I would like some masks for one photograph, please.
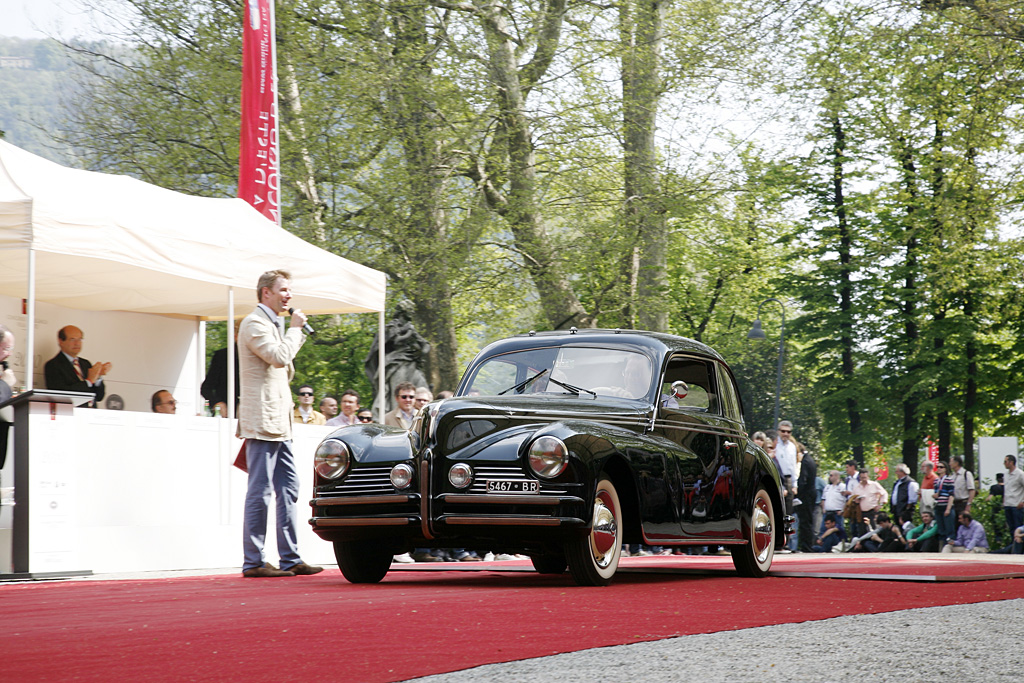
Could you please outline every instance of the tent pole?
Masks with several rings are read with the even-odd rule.
[[[237,369],[235,366],[235,356],[234,349],[235,345],[234,328],[234,296],[233,287],[229,287],[228,292],[228,316],[226,333],[227,339],[227,360],[228,364],[227,391],[227,418],[233,420],[235,417],[235,403],[234,396],[235,376]]]
[[[384,334],[385,330],[385,314],[382,309],[378,314],[378,395],[380,398],[378,413],[378,422],[383,424],[387,405],[387,397],[385,393],[385,338]]]
[[[206,363],[206,321],[196,318],[196,343],[197,352],[194,398],[196,409],[196,414],[206,414],[202,409],[204,402],[201,392],[201,387],[205,377]]]
[[[28,255],[27,311],[27,323],[25,344],[26,356],[25,376],[23,385],[27,391],[33,389],[34,385],[35,311],[35,252],[34,248],[29,248]]]

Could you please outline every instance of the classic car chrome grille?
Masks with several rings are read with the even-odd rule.
[[[373,467],[361,467],[352,471],[342,482],[333,487],[319,487],[319,494],[352,495],[387,494],[396,492],[390,481],[391,465]],[[408,490],[415,490],[414,486]]]
[[[525,474],[520,466],[473,466],[474,480],[468,492],[487,495],[486,482],[488,480],[525,481],[533,479]],[[540,485],[540,493],[566,493],[565,487],[553,486],[541,480]]]

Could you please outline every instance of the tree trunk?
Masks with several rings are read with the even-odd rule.
[[[843,386],[847,389],[846,408],[853,458],[859,463],[864,463],[864,451],[862,431],[862,419],[857,399],[850,391],[856,382],[853,356],[854,346],[852,260],[853,241],[844,198],[845,163],[845,132],[840,117],[836,114],[832,120],[834,144],[832,182],[833,186],[833,201],[839,234],[840,280],[839,290],[840,302],[840,338],[842,365]]]
[[[547,235],[537,194],[536,163],[529,116],[526,112],[526,94],[547,69],[535,59],[520,73],[516,57],[516,46],[513,40],[516,30],[510,26],[505,8],[478,0],[477,7],[486,34],[489,64],[498,110],[498,123],[503,141],[507,148],[507,192],[490,183],[485,184],[485,197],[489,205],[505,218],[510,228],[517,249],[524,257],[525,265],[538,292],[543,315],[551,329],[564,329],[571,326],[592,327],[595,322],[579,301]],[[564,0],[556,0],[546,6],[548,19],[536,51],[538,55],[546,55],[557,45],[564,8]]]
[[[917,476],[919,445],[918,412],[919,398],[912,389],[919,367],[916,357],[917,346],[920,335],[917,316],[917,301],[919,296],[917,284],[919,242],[916,229],[918,216],[917,170],[911,152],[902,136],[899,149],[900,162],[904,178],[903,186],[908,198],[905,210],[904,241],[904,274],[902,300],[899,305],[902,317],[903,339],[903,363],[904,373],[900,383],[903,413],[902,461],[909,466],[912,478]]]
[[[620,7],[620,33],[623,46],[622,72],[624,171],[624,218],[627,231],[636,235],[636,246],[631,257],[631,283],[630,312],[638,327],[656,331],[667,331],[668,314],[665,305],[667,235],[665,227],[664,208],[661,198],[655,139],[657,109],[661,94],[660,59],[664,5],[658,0],[625,0]]]
[[[388,110],[398,132],[409,186],[409,211],[407,224],[398,228],[406,267],[399,275],[407,295],[413,298],[413,320],[417,329],[431,345],[425,372],[434,390],[454,390],[458,382],[457,347],[452,309],[452,293],[448,276],[450,268],[446,260],[459,258],[457,248],[447,248],[447,216],[442,206],[446,180],[444,159],[438,157],[436,112],[438,108],[434,100],[433,76],[428,56],[432,49],[427,28],[428,8],[425,2],[408,2],[392,7],[391,22],[394,44],[392,73],[397,74],[388,91]]]

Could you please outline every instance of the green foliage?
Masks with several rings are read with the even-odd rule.
[[[413,303],[415,325],[436,347],[431,359],[435,388],[452,388],[466,363],[486,342],[574,317],[610,328],[665,318],[668,331],[700,339],[718,349],[736,370],[750,430],[771,427],[781,318],[774,305],[763,308],[764,342],[745,338],[761,302],[772,297],[785,302],[786,326],[781,412],[822,462],[836,462],[880,444],[889,460],[949,426],[943,445],[952,450],[968,433],[1018,433],[1024,426],[1017,379],[1024,371],[1024,303],[1020,232],[1021,124],[1018,90],[1024,74],[1014,21],[997,31],[968,3],[952,2],[933,12],[856,2],[839,5],[735,2],[665,3],[657,92],[644,91],[657,113],[653,152],[641,173],[648,230],[664,225],[664,282],[643,283],[652,266],[625,193],[629,166],[625,138],[627,110],[620,74],[637,49],[628,21],[639,6],[509,0],[496,3],[368,2],[277,0],[285,228],[326,249],[389,274],[389,307],[404,297]],[[128,173],[186,193],[234,195],[237,164],[241,4],[235,0],[127,0],[141,17],[116,44],[77,46],[73,53],[86,74],[65,138],[88,168]],[[315,321],[321,333],[299,358],[299,377],[323,394],[349,387],[370,391],[361,367],[376,327],[375,315]],[[60,65],[49,44],[27,43],[47,70],[30,82],[0,70],[0,129],[24,147],[31,118],[53,109]],[[758,137],[729,127],[746,118],[773,131]],[[512,107],[504,98],[518,84],[523,100]]]
[[[68,147],[55,142],[51,134],[62,127],[59,104],[63,96],[74,89],[74,81],[69,73],[72,63],[55,41],[0,37],[0,56],[27,60],[27,64],[5,65],[0,71],[0,128],[5,140],[28,151],[60,163],[67,163],[72,156]]]
[[[980,491],[972,502],[971,507],[971,513],[973,518],[981,523],[985,530],[990,550],[999,549],[1009,544],[1012,540],[1006,524],[1006,520],[1002,506],[1002,498],[993,496],[987,491]]]

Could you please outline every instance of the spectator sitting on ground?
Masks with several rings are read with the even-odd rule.
[[[931,511],[925,510],[921,511],[922,524],[906,531],[907,547],[908,551],[938,553],[940,539],[938,526]]]
[[[837,524],[837,516],[830,513],[825,516],[824,522],[825,530],[818,538],[816,543],[812,548],[813,552],[824,553],[832,552],[833,548],[837,546],[846,539],[845,531],[841,525]]]
[[[974,520],[971,514],[963,511],[958,517],[959,526],[956,533],[956,538],[947,542],[942,549],[941,553],[985,553],[989,552],[987,537],[984,528],[978,521]]]
[[[153,413],[176,414],[176,401],[171,393],[166,390],[159,390],[151,396],[151,409]]]
[[[851,552],[880,552],[883,547],[889,548],[897,537],[898,529],[895,529],[887,513],[881,512],[876,516],[877,527],[857,538],[851,548]]]
[[[991,551],[994,554],[1024,554],[1024,525],[1014,530],[1011,544],[999,550]]]
[[[903,529],[897,521],[891,521],[889,529],[891,536],[883,541],[879,548],[879,552],[904,552],[907,548],[907,541],[905,537]]]

